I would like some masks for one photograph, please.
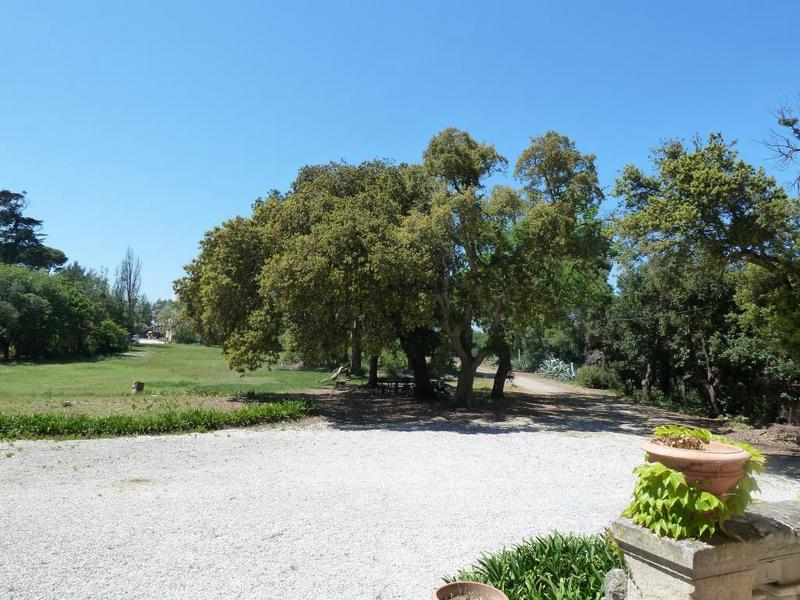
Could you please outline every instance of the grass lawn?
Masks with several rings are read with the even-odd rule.
[[[283,395],[323,386],[328,376],[323,372],[261,369],[242,376],[228,368],[219,349],[197,345],[145,345],[135,347],[123,355],[93,360],[0,364],[0,437],[48,437],[52,436],[85,437],[178,431],[194,431],[296,418],[307,414],[310,406],[305,402],[288,399]],[[131,394],[131,385],[134,380],[145,382],[145,393]],[[249,402],[245,400],[267,400],[271,402]]]
[[[249,392],[268,395],[302,391],[314,387],[321,387],[328,376],[323,372],[268,369],[263,368],[243,376],[228,368],[219,348],[196,345],[137,345],[124,355],[85,361],[0,364],[0,412],[68,412],[88,414],[133,413],[145,410],[198,407],[234,410],[243,403],[230,400]],[[130,392],[133,380],[145,381],[145,392],[135,395]]]

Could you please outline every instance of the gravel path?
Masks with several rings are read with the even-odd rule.
[[[346,426],[319,420],[304,424],[204,434],[60,442],[18,442],[0,453],[0,598],[28,599],[43,598],[247,598],[348,599],[357,597],[414,600],[426,598],[441,577],[473,562],[481,554],[554,529],[582,532],[600,532],[625,506],[633,481],[630,469],[641,460],[637,436],[628,433],[568,431],[510,427],[501,424],[433,421],[411,425]],[[772,475],[761,479],[764,499],[790,499],[800,493],[800,482]]]

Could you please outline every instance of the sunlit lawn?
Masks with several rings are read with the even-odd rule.
[[[219,348],[196,345],[136,346],[124,355],[87,361],[0,364],[0,412],[45,412],[99,414],[133,413],[190,407],[233,409],[241,407],[243,403],[230,400],[249,392],[264,395],[298,392],[323,385],[328,376],[323,372],[269,369],[263,368],[242,376],[228,368]],[[145,393],[133,395],[130,386],[134,380],[145,382]]]

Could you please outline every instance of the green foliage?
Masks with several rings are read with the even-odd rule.
[[[198,343],[203,340],[188,315],[184,304],[178,300],[160,300],[153,304],[154,322],[155,326],[159,328],[163,336],[172,341],[182,344]]]
[[[452,128],[448,128],[436,135],[430,142],[423,155],[425,167],[430,175],[442,178],[458,192],[466,188],[480,186],[483,178],[503,169],[507,163],[506,159],[497,152],[493,146],[480,143],[476,141],[466,132]]]
[[[393,375],[397,375],[405,371],[408,367],[408,360],[399,344],[393,344],[381,352],[379,360],[379,368]]]
[[[24,192],[16,193],[5,190],[0,190],[0,263],[16,265],[22,265],[33,268],[46,270],[57,269],[65,263],[67,258],[62,251],[44,245],[42,241],[44,237],[40,232],[42,221],[23,214],[29,204]]]
[[[623,264],[620,291],[607,312],[601,347],[621,379],[641,382],[641,395],[647,403],[660,391],[667,401],[679,407],[691,406],[695,397],[703,399],[705,413],[744,415],[753,422],[774,420],[782,407],[800,404],[800,318],[796,309],[800,301],[800,204],[763,171],[742,161],[732,145],[716,134],[688,146],[680,142],[667,142],[654,151],[651,174],[629,164],[617,182],[615,193],[623,199],[625,209],[615,223]]]
[[[30,358],[58,357],[120,351],[127,347],[127,342],[112,339],[118,332],[108,318],[103,306],[86,293],[79,284],[59,275],[54,275],[42,270],[36,270],[25,267],[0,264],[0,351],[7,360],[13,357],[17,359]]]
[[[248,405],[237,410],[229,411],[196,408],[152,413],[103,415],[40,413],[36,414],[10,414],[0,413],[0,439],[73,438],[157,434],[215,430],[227,427],[244,426],[302,418],[310,412],[310,405],[303,401],[285,400],[278,402]]]
[[[115,323],[109,319],[105,319],[99,323],[90,335],[90,343],[96,353],[109,354],[125,351],[129,346],[129,335],[126,329]]]
[[[691,149],[676,141],[666,143],[654,151],[653,160],[655,171],[651,176],[632,165],[626,166],[616,185],[615,193],[623,198],[626,212],[618,224],[620,233],[630,242],[635,252],[652,255],[677,249],[693,253],[702,252],[727,262],[744,261],[773,269],[786,265],[796,248],[800,204],[763,171],[743,162],[731,144],[726,143],[720,134],[711,134],[705,144],[697,139]]]
[[[764,455],[748,444],[735,442],[722,436],[713,435],[706,429],[673,425],[659,426],[653,432],[655,437],[673,443],[679,447],[684,447],[687,438],[706,444],[713,440],[740,447],[750,454],[750,459],[745,465],[745,476],[722,499],[700,489],[697,483],[688,484],[683,474],[658,462],[646,463],[635,468],[634,472],[638,475],[631,502],[622,515],[632,518],[634,523],[649,529],[658,535],[679,539],[701,539],[712,535],[720,528],[724,529],[725,520],[733,516],[742,515],[752,502],[752,493],[759,490],[754,475],[763,471],[765,460]]]
[[[458,402],[469,402],[476,367],[492,353],[509,356],[514,334],[536,321],[565,313],[567,307],[580,302],[588,288],[605,286],[607,239],[596,213],[602,196],[594,168],[594,156],[579,153],[572,141],[551,131],[533,141],[517,172],[525,190],[499,186],[488,193],[483,189],[487,177],[505,167],[507,161],[490,145],[478,142],[465,132],[447,128],[432,139],[424,153],[422,165],[392,165],[384,161],[369,161],[356,166],[338,163],[303,167],[287,194],[275,193],[255,203],[252,217],[234,219],[205,234],[200,254],[187,268],[187,276],[176,283],[176,290],[204,337],[221,343],[231,367],[245,371],[279,359],[284,336],[291,338],[295,350],[311,363],[324,362],[343,356],[357,341],[366,355],[376,355],[400,339],[419,384],[427,379],[426,358],[436,349],[439,369],[448,361],[439,351],[441,338],[448,338],[461,363],[462,375],[456,394]],[[431,337],[424,332],[437,333],[436,344],[410,343],[411,336]],[[486,332],[486,341],[477,348],[472,337],[476,328]]]
[[[354,166],[343,164],[318,165],[302,168],[288,195],[271,197],[256,203],[252,217],[232,219],[205,235],[200,256],[187,267],[187,277],[176,283],[176,290],[204,337],[221,342],[230,366],[240,370],[253,369],[265,362],[275,362],[284,348],[282,339],[290,339],[293,347],[308,363],[326,363],[343,356],[357,335],[366,354],[378,353],[400,335],[432,320],[433,304],[423,288],[427,267],[401,233],[402,219],[426,202],[430,183],[418,167],[390,165],[380,160]]]
[[[537,324],[526,328],[513,335],[511,352],[514,369],[524,371],[533,371],[551,355],[566,362],[581,363],[586,359],[586,340],[591,334],[589,330],[593,327],[594,309],[591,307],[601,305],[610,299],[610,288],[600,285],[596,297],[589,299],[586,306],[580,307],[577,302],[570,302],[571,308],[570,314],[556,319],[549,319],[545,328]]]
[[[653,431],[653,437],[663,440],[679,441],[688,438],[694,439],[707,445],[712,440],[712,435],[710,431],[706,429],[698,427],[692,428],[685,426],[672,424],[655,427]]]
[[[601,197],[591,156],[579,153],[571,140],[552,131],[531,140],[531,146],[521,156],[516,173],[525,188],[518,190],[497,186],[488,195],[484,190],[485,178],[504,163],[491,146],[479,143],[463,132],[447,130],[434,137],[424,155],[426,168],[446,189],[432,197],[430,210],[414,218],[414,244],[424,249],[433,270],[432,284],[443,331],[448,335],[462,368],[454,399],[459,403],[470,403],[473,372],[492,353],[509,360],[515,338],[536,322],[550,321],[566,315],[568,309],[580,303],[585,291],[605,278],[606,239],[596,213]],[[486,334],[486,344],[476,348],[472,325],[477,324]]]
[[[638,476],[633,495],[633,499],[622,515],[632,518],[634,523],[649,529],[658,535],[680,540],[689,538],[698,539],[712,535],[716,530],[717,526],[728,514],[724,503],[714,495],[699,489],[696,484],[687,484],[685,477],[682,473],[668,468],[659,462],[637,466],[634,471]]]
[[[604,575],[613,568],[624,568],[624,563],[612,540],[603,535],[587,536],[555,533],[545,537],[539,537],[492,555],[483,556],[474,567],[461,571],[454,577],[445,578],[446,582],[458,580],[473,581],[490,584],[505,592],[511,600],[599,600],[604,597]]]
[[[645,262],[627,267],[618,278],[618,290],[596,330],[591,347],[602,354],[604,363],[617,374],[622,382],[631,382],[625,392],[640,402],[696,414],[716,416],[722,413],[745,416],[752,422],[769,422],[777,418],[780,405],[800,401],[800,365],[790,354],[793,325],[788,318],[772,319],[775,313],[773,300],[764,299],[769,290],[781,289],[777,282],[761,267],[751,265],[743,268],[726,267],[710,259],[676,254],[661,254]]]
[[[608,369],[598,365],[583,365],[577,371],[575,375],[574,382],[581,386],[594,389],[616,389],[620,387],[620,382],[616,373]]]
[[[572,363],[567,363],[554,357],[544,360],[535,373],[543,376],[561,381],[568,382],[574,379],[576,372]]]
[[[632,403],[659,407],[674,412],[704,417],[710,416],[706,400],[702,397],[702,392],[694,389],[688,389],[685,394],[675,393],[668,395],[658,388],[652,389],[649,395],[645,395],[642,390],[636,388],[637,383],[629,380],[623,383],[623,389]]]

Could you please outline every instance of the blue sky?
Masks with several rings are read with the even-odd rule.
[[[741,1],[603,2],[234,2],[0,2],[4,46],[0,56],[0,188],[28,191],[32,216],[44,219],[48,242],[87,266],[114,268],[130,244],[143,261],[143,289],[151,299],[171,296],[171,283],[195,254],[204,231],[230,217],[248,212],[251,201],[271,188],[285,189],[301,165],[338,159],[355,162],[380,156],[416,162],[432,134],[453,125],[495,145],[513,162],[532,136],[553,128],[574,138],[582,150],[597,154],[601,181],[609,187],[625,162],[643,163],[658,140],[719,131],[737,140],[745,159],[769,166],[783,182],[791,174],[774,170],[760,141],[773,125],[771,110],[784,101],[800,104],[800,47],[795,34],[800,8],[796,0],[764,2]]]

